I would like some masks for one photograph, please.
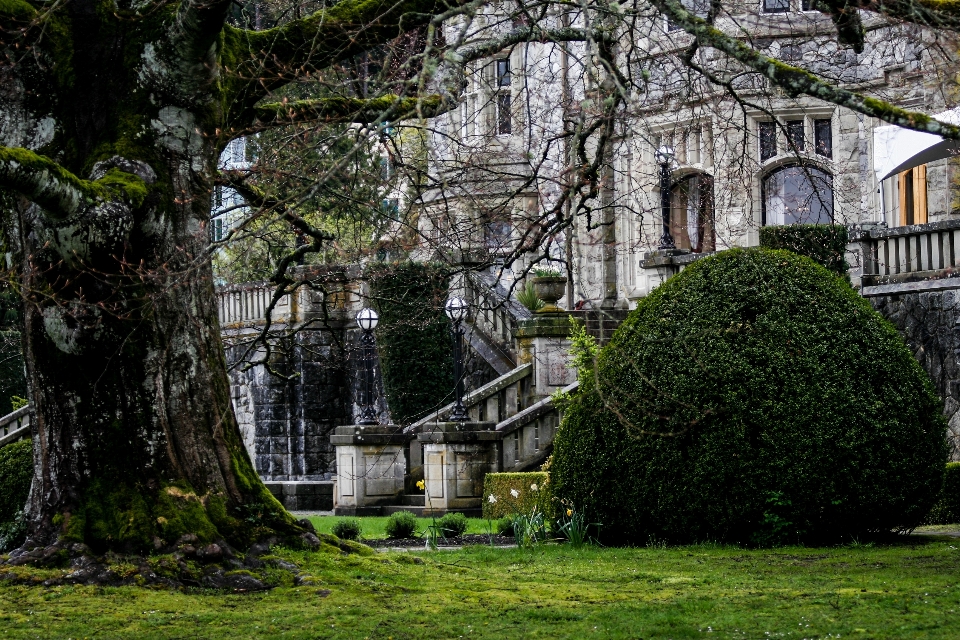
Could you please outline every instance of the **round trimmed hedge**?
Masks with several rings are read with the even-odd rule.
[[[786,251],[733,249],[696,262],[643,299],[601,351],[592,369],[580,371],[581,390],[569,405],[555,439],[551,476],[555,495],[583,510],[589,521],[602,523],[601,536],[608,543],[723,541],[762,545],[821,541],[919,525],[936,498],[943,481],[946,446],[942,405],[928,378],[893,327],[852,290],[848,284],[813,261]]]

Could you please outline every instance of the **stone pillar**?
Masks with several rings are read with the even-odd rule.
[[[425,426],[417,439],[424,444],[424,477],[426,488],[424,515],[440,515],[451,510],[479,510],[482,506],[484,476],[488,473],[497,471],[499,466],[499,435],[495,430],[495,422],[473,422],[465,423],[443,422]]]
[[[572,327],[569,319],[571,315],[583,315],[569,312],[537,313],[532,319],[519,321],[516,335],[519,343],[519,364],[534,363],[530,404],[576,381],[576,372],[570,365],[571,358],[569,351],[571,344],[569,337]],[[529,406],[525,401],[524,406]]]
[[[403,492],[406,463],[403,444],[410,438],[396,425],[376,425],[372,426],[350,425],[338,427],[330,439],[336,450],[337,472],[335,511],[336,515],[379,515],[381,505],[398,503]]]
[[[665,250],[657,250],[645,253],[640,265],[643,270],[645,280],[644,284],[647,294],[668,279],[679,272],[680,264],[675,258],[688,255],[690,251],[679,249],[669,249]]]

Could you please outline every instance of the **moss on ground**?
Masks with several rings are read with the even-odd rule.
[[[237,595],[201,590],[161,590],[132,587],[0,586],[0,623],[7,637],[80,637],[331,638],[570,637],[641,638],[759,638],[763,637],[954,638],[960,636],[960,546],[954,538],[915,538],[891,546],[856,544],[844,547],[755,550],[716,546],[575,549],[553,546],[527,550],[476,547],[452,552],[379,554],[367,556],[276,551],[277,560],[297,563],[303,571],[299,586],[289,582],[268,592]]]

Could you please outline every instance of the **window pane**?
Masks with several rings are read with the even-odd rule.
[[[801,5],[801,11],[815,11],[814,0],[802,0]]]
[[[821,170],[813,167],[790,166],[770,174],[763,182],[765,224],[772,225],[805,224],[830,224],[833,219],[833,199],[832,176]]]
[[[671,234],[678,248],[690,250],[695,253],[714,250],[713,211],[713,179],[708,174],[695,174],[679,181],[671,190]]]
[[[817,119],[814,124],[815,132],[815,150],[817,154],[825,157],[832,158],[832,132],[830,119]]]
[[[760,157],[761,161],[765,161],[777,154],[776,145],[776,130],[774,122],[760,122],[758,124],[760,151]]]
[[[505,135],[511,134],[512,130],[511,111],[511,95],[508,93],[502,93],[497,95],[497,124],[498,134]]]
[[[789,11],[789,0],[763,0],[763,12],[768,13],[780,13]]]
[[[510,61],[509,59],[499,59],[497,62],[497,82],[498,86],[503,87],[510,86],[512,78],[511,76]]]
[[[788,136],[796,150],[800,151],[804,150],[804,120],[798,120],[796,121],[789,121],[786,123]]]

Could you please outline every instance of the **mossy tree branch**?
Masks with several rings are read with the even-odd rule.
[[[805,94],[908,129],[935,134],[948,139],[960,139],[960,127],[939,121],[925,114],[900,108],[887,102],[845,89],[824,80],[807,70],[789,65],[763,54],[736,38],[722,32],[683,7],[679,0],[652,0],[653,4],[672,21],[694,36],[699,44],[719,50],[758,73],[793,96]]]
[[[223,29],[223,59],[226,70],[240,78],[241,88],[237,93],[248,105],[253,105],[269,91],[292,81],[310,69],[325,68],[336,62],[348,59],[372,48],[386,43],[406,32],[429,23],[435,14],[444,10],[450,5],[442,0],[344,0],[339,3],[298,20],[264,31],[252,31],[237,29],[227,25]]]
[[[438,96],[430,96],[423,98],[404,98],[394,95],[389,95],[378,98],[364,99],[337,97],[262,104],[255,109],[257,124],[254,128],[285,125],[303,122],[350,123],[366,124],[404,119],[415,116],[432,117],[441,113],[443,108],[442,99]]]
[[[19,193],[42,208],[54,219],[63,219],[77,212],[83,205],[91,203],[97,198],[98,190],[93,183],[81,179],[50,159],[23,148],[0,147],[0,186]]]
[[[182,78],[196,79],[201,78],[209,82],[214,79],[219,68],[217,57],[218,42],[231,5],[231,0],[181,0],[169,33],[169,50]]]

